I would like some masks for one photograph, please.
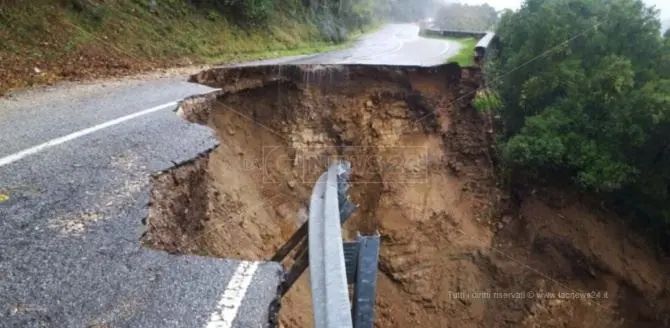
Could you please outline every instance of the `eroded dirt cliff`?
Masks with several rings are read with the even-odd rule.
[[[210,126],[221,142],[219,146],[196,159],[155,176],[144,244],[167,251],[249,259],[268,259],[304,220],[304,207],[316,178],[335,157],[353,162],[351,194],[360,209],[345,226],[345,236],[378,230],[383,237],[376,314],[377,327],[660,327],[668,324],[667,260],[649,256],[654,252],[624,229],[574,201],[551,205],[539,194],[520,199],[510,197],[496,186],[489,149],[491,138],[487,121],[469,105],[481,78],[479,70],[447,65],[431,68],[379,66],[268,66],[209,70],[193,76],[191,80],[222,90],[185,100],[178,111],[186,120]],[[284,327],[310,327],[311,321],[307,275],[302,277],[282,302],[281,323]]]

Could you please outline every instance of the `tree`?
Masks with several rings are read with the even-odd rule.
[[[670,135],[670,42],[659,35],[660,24],[656,10],[646,7],[640,0],[527,0],[517,13],[507,12],[502,15],[497,30],[501,46],[493,65],[501,74],[494,84],[504,103],[500,112],[505,127],[500,148],[505,163],[516,172],[532,172],[536,177],[559,174],[570,178],[585,190],[595,191],[647,218],[659,218],[670,221],[670,150],[667,145]]]
[[[414,22],[428,17],[438,9],[441,1],[431,0],[388,0],[389,13],[391,18],[397,21],[404,22]]]
[[[437,24],[440,28],[456,30],[484,31],[491,29],[498,19],[498,15],[495,9],[488,4],[478,5],[469,5],[457,3],[445,5],[438,11],[436,19]]]
[[[217,10],[222,14],[226,15],[240,25],[259,26],[267,25],[278,11],[289,12],[295,19],[309,19],[318,26],[324,37],[336,42],[343,41],[346,37],[347,29],[358,29],[373,24],[379,20],[384,19],[389,15],[390,2],[395,0],[187,0],[199,8],[213,9]]]

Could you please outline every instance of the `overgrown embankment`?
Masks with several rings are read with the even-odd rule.
[[[451,57],[446,60],[447,63],[451,63],[453,62],[458,63],[461,67],[465,67],[472,66],[475,64],[473,56],[473,50],[477,44],[477,40],[473,38],[462,38],[458,39],[450,39],[456,41],[461,44],[461,48],[459,52],[455,55]]]
[[[359,15],[338,16],[327,8],[314,9],[296,0],[279,1],[267,0],[251,2],[235,1],[221,2],[202,0],[130,0],[108,1],[86,0],[36,0],[32,1],[0,0],[0,94],[11,89],[56,81],[130,74],[157,68],[197,64],[218,63],[321,51],[342,45],[350,35],[374,24],[375,20],[363,14]]]

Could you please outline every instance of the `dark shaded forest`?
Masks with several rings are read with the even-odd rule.
[[[415,22],[438,10],[441,6],[438,1],[432,0],[256,0],[252,1],[238,0],[191,0],[192,3],[201,8],[214,8],[234,19],[240,24],[256,26],[266,24],[271,21],[273,15],[279,12],[287,12],[298,19],[310,19],[318,24],[321,29],[330,37],[341,38],[346,30],[353,29],[359,29],[365,26],[389,20],[400,22]]]

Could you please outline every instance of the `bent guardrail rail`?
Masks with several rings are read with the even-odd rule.
[[[283,297],[309,265],[314,324],[315,328],[331,328],[338,327],[373,328],[376,281],[380,243],[379,234],[367,236],[358,235],[355,241],[342,243],[341,227],[357,207],[348,198],[348,180],[351,164],[343,160],[332,164],[327,171],[321,175],[315,185],[310,199],[309,218],[298,230],[277,252],[270,260],[280,262],[290,253],[295,252],[295,262],[287,272],[285,280],[280,288],[280,293]],[[352,300],[349,299],[348,285],[353,285],[354,289]]]
[[[485,58],[487,49],[488,49],[491,44],[496,36],[495,33],[491,32],[487,32],[477,43],[474,50],[475,52],[475,62],[478,63],[482,61]]]
[[[309,215],[309,235],[308,239],[311,289],[313,309],[314,326],[320,328],[353,327],[351,308],[348,292],[344,253],[342,242],[339,196],[338,188],[339,182],[349,170],[348,163],[336,163],[330,166],[329,170],[321,175],[314,188],[311,199]]]

